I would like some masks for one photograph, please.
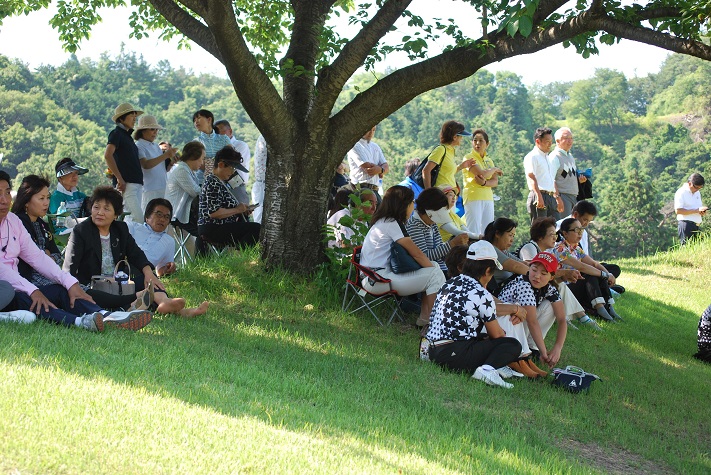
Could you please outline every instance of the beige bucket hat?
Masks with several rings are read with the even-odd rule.
[[[140,116],[144,111],[134,108],[130,103],[123,103],[116,107],[112,120],[114,122],[116,122],[118,118],[128,113],[132,112],[136,112]]]
[[[151,115],[143,115],[138,118],[137,124],[135,128],[136,131],[148,129],[152,129],[163,130],[162,126],[158,124],[155,117]]]

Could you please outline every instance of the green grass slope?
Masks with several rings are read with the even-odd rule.
[[[32,325],[0,324],[0,473],[106,474],[217,473],[445,473],[449,474],[652,473],[705,474],[711,472],[708,444],[711,434],[711,407],[708,403],[711,368],[689,357],[695,350],[697,318],[709,302],[710,244],[702,244],[675,252],[620,262],[625,274],[618,280],[628,288],[616,307],[627,320],[622,324],[605,326],[603,333],[570,330],[561,364],[576,364],[602,377],[587,394],[571,395],[540,381],[516,381],[513,390],[491,388],[462,374],[448,373],[417,359],[418,335],[414,328],[400,324],[381,329],[368,314],[343,315],[338,296],[328,297],[318,285],[277,273],[265,274],[252,253],[195,264],[168,280],[169,290],[196,305],[206,297],[214,303],[207,315],[190,321],[163,315],[138,334],[113,329],[99,335],[38,322]]]

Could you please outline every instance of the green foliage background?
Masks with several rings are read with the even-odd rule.
[[[481,71],[463,81],[423,94],[380,123],[375,137],[390,163],[391,173],[385,177],[385,188],[402,180],[405,160],[425,156],[437,144],[440,125],[449,118],[463,121],[469,128],[485,128],[491,138],[490,155],[504,173],[496,192],[502,198],[496,205],[496,216],[509,216],[519,221],[519,239],[526,239],[528,219],[525,212],[526,187],[521,160],[531,148],[534,128],[570,126],[576,136],[573,151],[581,168],[593,167],[594,199],[600,213],[591,230],[595,258],[608,259],[646,254],[673,246],[677,222],[672,214],[664,220],[660,210],[672,200],[675,191],[693,170],[711,178],[710,148],[706,140],[711,127],[710,63],[690,57],[672,54],[657,74],[631,79],[616,71],[599,68],[593,78],[569,83],[554,82],[527,88],[515,73]],[[165,129],[158,137],[181,147],[196,136],[190,117],[202,107],[231,122],[235,135],[253,147],[259,133],[242,108],[228,80],[172,68],[167,61],[152,67],[134,53],[124,51],[115,58],[104,55],[97,61],[73,57],[60,67],[42,66],[32,72],[22,61],[0,56],[0,152],[5,154],[1,167],[15,177],[35,173],[52,176],[54,162],[69,155],[92,171],[80,183],[85,192],[105,182],[103,153],[115,105],[127,101],[156,116]],[[336,110],[387,74],[368,72],[354,77],[342,93]],[[470,150],[465,144],[456,152],[459,159]],[[703,190],[705,204],[711,201],[708,190]]]

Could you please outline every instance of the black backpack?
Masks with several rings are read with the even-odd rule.
[[[435,150],[439,147],[443,147],[443,145],[437,145],[428,155],[418,166],[416,170],[412,174],[414,180],[420,187],[424,188],[423,172],[429,158]],[[442,163],[445,157],[446,153],[446,148],[444,153],[442,159],[439,164],[434,167],[431,172],[431,186],[435,185],[440,169]]]

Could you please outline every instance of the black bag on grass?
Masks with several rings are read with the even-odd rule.
[[[579,393],[583,391],[588,391],[592,382],[596,380],[601,380],[598,376],[586,372],[581,368],[574,366],[566,366],[566,369],[557,368],[553,369],[554,378],[552,384],[573,393]]]

